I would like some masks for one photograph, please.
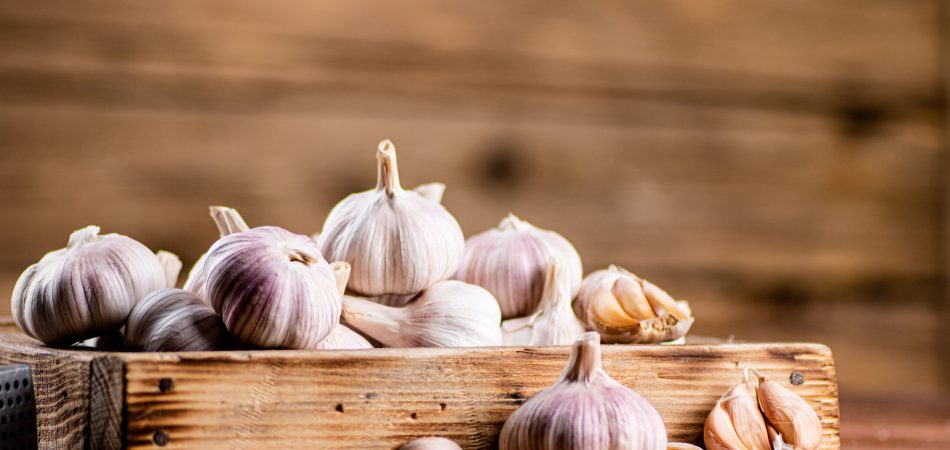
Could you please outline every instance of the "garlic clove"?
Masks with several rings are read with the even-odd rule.
[[[378,181],[376,189],[349,195],[335,206],[328,216],[320,234],[319,247],[328,259],[349,262],[353,268],[348,289],[356,294],[372,297],[387,294],[405,295],[421,291],[436,282],[450,278],[458,268],[464,248],[464,238],[458,222],[441,204],[432,200],[434,188],[422,189],[427,198],[414,191],[406,191],[400,186],[394,145],[388,140],[380,143],[377,154],[378,164]]]
[[[620,277],[613,284],[611,291],[619,304],[630,316],[639,320],[655,318],[657,315],[654,311],[644,292],[642,285],[627,277]]]
[[[717,402],[713,410],[707,418],[704,435],[708,449],[746,449],[767,450],[770,446],[766,425],[759,410],[756,400],[752,393],[753,388],[748,377],[748,369],[743,374],[743,380],[728,391]]]
[[[233,208],[221,206],[210,206],[209,213],[219,232],[220,237],[224,237],[234,233],[248,231],[249,227],[239,213]],[[188,275],[184,284],[183,289],[194,293],[203,299],[207,298],[207,294],[204,290],[204,285],[206,280],[205,261],[208,253],[202,254],[193,266]]]
[[[295,234],[278,227],[258,227],[247,231],[234,233],[221,238],[210,248],[205,262],[206,280],[204,289],[211,304],[220,315],[231,334],[242,344],[263,348],[313,348],[330,333],[339,321],[341,312],[340,273],[346,266],[337,266],[336,273],[321,255],[314,242],[307,236]]]
[[[400,446],[398,450],[461,450],[460,446],[454,442],[448,439],[440,437],[426,437],[416,439]]]
[[[171,288],[175,287],[183,265],[180,259],[176,254],[162,250],[155,253],[165,272],[166,283],[165,287]]]
[[[125,347],[134,351],[205,351],[230,349],[234,347],[234,342],[221,319],[207,303],[192,293],[181,289],[167,288],[153,292],[135,306],[130,314],[125,329]]]
[[[656,286],[617,266],[611,266],[607,269],[597,271],[585,277],[573,305],[575,314],[587,329],[598,331],[605,342],[616,343],[659,343],[673,341],[684,337],[694,322],[690,308],[686,302],[677,302],[664,291]]]
[[[753,448],[746,445],[739,436],[729,415],[720,402],[717,402],[706,419],[704,430],[704,440],[707,450],[750,450]],[[760,447],[758,450],[765,450]]]
[[[603,371],[601,365],[600,339],[597,333],[590,332],[583,335],[573,344],[570,358],[558,381],[530,398],[509,417],[502,428],[499,443],[500,450],[589,450],[628,449],[662,450],[667,448],[666,430],[660,416],[653,406],[634,391],[616,382]]]
[[[767,423],[779,434],[784,442],[799,450],[813,450],[819,448],[822,430],[820,419],[814,409],[801,397],[790,390],[774,382],[769,381],[759,374],[759,382],[756,392],[758,403]]]
[[[507,346],[546,346],[569,345],[585,332],[584,327],[575,316],[571,307],[571,274],[566,270],[566,266],[561,260],[554,260],[548,267],[541,301],[538,305],[537,309],[531,316],[507,320],[502,323],[503,344]]]
[[[117,234],[99,234],[99,227],[89,226],[72,233],[66,248],[47,253],[40,261],[27,268],[19,278],[14,288],[11,305],[15,324],[28,335],[49,345],[65,345],[117,331],[125,321],[135,303],[150,293],[167,285],[165,271],[157,256],[145,246],[129,237]]]
[[[455,278],[470,283],[484,287],[498,299],[505,319],[527,316],[536,309],[541,300],[546,273],[552,259],[563,260],[570,282],[570,296],[576,295],[580,286],[583,272],[581,258],[571,243],[558,233],[541,229],[509,213],[496,228],[485,231],[469,238],[465,245],[465,254]]]
[[[329,335],[318,343],[315,348],[323,350],[346,350],[374,348],[370,342],[358,333],[343,324],[338,324]]]
[[[365,299],[346,295],[343,300],[343,319],[349,326],[389,347],[451,347],[496,346],[501,344],[500,311],[497,302],[486,289],[452,279],[432,284],[411,303],[403,307],[390,307]]]
[[[444,193],[446,189],[446,185],[442,183],[428,183],[416,187],[412,190],[425,199],[432,201],[436,203],[441,203]]]
[[[691,444],[685,443],[677,443],[671,442],[667,444],[667,450],[703,450],[699,447]]]

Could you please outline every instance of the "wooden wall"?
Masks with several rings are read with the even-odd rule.
[[[541,226],[557,229],[576,244],[589,271],[617,262],[659,283],[677,296],[691,300],[699,318],[694,332],[740,338],[821,341],[835,349],[843,392],[910,390],[928,392],[950,386],[940,360],[946,241],[943,207],[947,169],[945,106],[941,81],[944,58],[940,1],[638,1],[493,3],[456,1],[199,1],[125,2],[116,0],[27,2],[0,0],[0,291],[9,292],[18,273],[46,251],[64,246],[69,231],[92,222],[194,260],[216,237],[205,210],[210,203],[239,207],[251,224],[275,224],[303,232],[317,231],[330,207],[346,193],[373,185],[375,143],[388,136],[397,144],[405,185],[441,180],[449,185],[445,202],[469,234],[484,230],[512,211]]]

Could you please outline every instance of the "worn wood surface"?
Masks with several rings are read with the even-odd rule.
[[[167,440],[167,448],[324,448],[389,449],[421,435],[446,435],[468,449],[492,449],[504,420],[524,400],[555,381],[567,358],[568,348],[524,349],[387,349],[351,352],[265,352],[221,354],[125,355],[128,444],[130,448],[152,448],[156,434]],[[828,348],[811,344],[728,344],[709,346],[605,346],[605,370],[617,380],[641,393],[660,411],[672,439],[699,443],[706,414],[718,398],[740,377],[739,366],[753,366],[806,398],[822,417],[824,429],[823,449],[839,448],[838,404],[834,368]],[[807,381],[799,387],[788,384],[791,370],[801,371]],[[161,379],[170,379],[173,387],[162,393]]]
[[[69,231],[92,222],[180,254],[188,265],[216,236],[204,211],[212,202],[236,206],[255,224],[273,224],[308,233],[318,229],[330,207],[346,193],[372,186],[375,142],[386,136],[396,140],[405,183],[447,182],[446,203],[469,235],[491,226],[511,210],[574,241],[589,272],[617,262],[690,301],[698,315],[695,332],[760,340],[820,340],[839,350],[841,376],[854,390],[880,390],[913,376],[915,390],[932,391],[946,385],[939,370],[941,315],[935,314],[948,264],[941,259],[941,216],[946,107],[941,94],[940,0],[801,2],[791,0],[691,2],[601,1],[552,6],[549,2],[493,3],[407,1],[397,6],[370,0],[328,2],[183,0],[151,4],[109,1],[0,2],[0,207],[0,292],[9,292],[19,272],[47,251],[64,246]]]
[[[90,367],[89,396],[89,449],[116,450],[124,448],[124,373],[124,363],[122,359],[114,356],[97,356],[91,360]]]

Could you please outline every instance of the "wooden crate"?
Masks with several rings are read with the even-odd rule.
[[[468,449],[493,449],[502,424],[517,406],[556,379],[568,358],[569,348],[379,349],[356,351],[251,351],[180,353],[118,353],[49,348],[16,332],[0,333],[0,364],[23,363],[32,365],[37,406],[40,448],[248,448],[391,449],[415,437],[437,435],[449,437]],[[824,426],[822,449],[839,449],[839,411],[835,368],[830,350],[825,345],[796,343],[718,344],[691,343],[683,346],[604,346],[604,369],[617,380],[637,390],[661,412],[671,440],[700,443],[705,417],[720,395],[738,380],[741,366],[751,366],[803,396],[819,413]],[[804,383],[792,386],[789,376],[795,371],[804,376]]]

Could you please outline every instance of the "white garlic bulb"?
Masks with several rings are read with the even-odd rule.
[[[72,233],[66,248],[47,253],[39,262],[28,267],[19,278],[15,286],[12,299],[12,313],[17,326],[30,336],[50,345],[70,344],[89,338],[117,331],[125,321],[134,304],[151,292],[166,286],[166,275],[158,257],[142,244],[128,237],[117,234],[99,235],[99,227],[89,226]]]
[[[552,231],[540,229],[510,213],[497,227],[471,237],[466,241],[464,257],[455,278],[470,283],[484,287],[495,296],[501,306],[502,314],[504,319],[526,316],[533,312],[541,300],[546,272],[552,259],[560,259],[565,265],[564,270],[570,281],[570,294],[572,298],[578,293],[583,272],[581,258],[573,246],[561,235]]]
[[[436,282],[450,278],[458,267],[464,247],[464,239],[458,221],[438,202],[433,200],[432,189],[426,189],[425,196],[413,191],[406,191],[400,186],[394,146],[388,139],[378,145],[378,183],[376,189],[350,195],[335,206],[328,216],[319,237],[320,249],[328,259],[349,262],[353,268],[348,289],[360,295],[375,296],[386,294],[409,294],[418,292]]]
[[[576,317],[571,307],[571,274],[567,272],[565,264],[559,260],[548,265],[542,297],[537,309],[532,315],[520,318],[508,319],[502,323],[503,344],[507,346],[546,346],[569,345],[575,342],[585,331],[584,327]]]
[[[322,340],[317,344],[316,348],[324,350],[346,350],[374,348],[370,342],[358,333],[343,324],[338,324],[327,337]]]
[[[390,307],[357,297],[345,296],[343,302],[343,320],[355,329],[389,347],[448,347],[497,346],[501,344],[500,311],[496,301],[487,290],[477,286],[453,280],[434,283],[421,293],[414,301],[403,307]]]
[[[224,237],[231,234],[239,232],[248,231],[249,227],[241,216],[235,209],[222,206],[210,206],[209,213],[219,232],[220,237]],[[207,253],[201,255],[192,268],[182,288],[193,293],[204,299],[206,298],[206,293],[203,291],[206,277],[205,264]]]
[[[666,430],[659,414],[650,403],[634,391],[620,384],[607,375],[601,368],[601,353],[599,335],[593,332],[583,334],[573,345],[570,358],[558,381],[530,398],[509,417],[501,430],[499,450],[665,450],[667,446]]]
[[[209,304],[192,293],[181,289],[167,288],[153,292],[134,306],[125,327],[125,347],[134,351],[198,351],[225,350],[233,347],[233,341],[221,319]]]
[[[461,450],[460,446],[454,442],[448,439],[440,437],[426,437],[416,439],[400,446],[397,450]]]
[[[687,302],[676,301],[667,293],[655,285],[617,266],[611,266],[607,269],[597,271],[585,277],[573,306],[576,315],[588,329],[599,331],[604,342],[615,343],[656,343],[675,340],[684,337],[695,320]]]
[[[231,234],[218,240],[208,252],[205,263],[206,277],[205,291],[213,307],[221,316],[230,333],[242,343],[262,348],[286,348],[303,349],[315,347],[338,323],[341,312],[341,294],[336,272],[350,269],[344,264],[333,268],[325,261],[314,243],[308,236],[295,234],[279,227],[260,227]]]

